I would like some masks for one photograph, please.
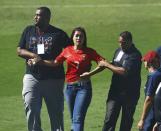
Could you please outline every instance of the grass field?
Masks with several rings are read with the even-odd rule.
[[[94,48],[107,59],[111,60],[114,51],[118,46],[117,40],[119,33],[125,30],[132,31],[134,42],[143,54],[151,49],[155,49],[161,44],[161,5],[160,0],[129,0],[83,0],[79,1],[75,0],[33,0],[0,0],[0,15],[1,19],[0,24],[1,29],[0,34],[1,45],[0,48],[0,116],[0,131],[27,131],[24,111],[23,106],[23,102],[21,98],[22,83],[22,79],[25,69],[23,60],[17,57],[16,52],[16,47],[23,29],[25,26],[33,23],[33,18],[36,8],[40,6],[49,6],[52,12],[51,24],[52,24],[65,30],[70,35],[72,29],[77,26],[82,26],[86,28],[88,39],[88,45]],[[85,131],[101,131],[103,123],[105,110],[105,103],[111,79],[111,72],[107,70],[97,75],[92,78],[93,84],[93,97],[92,102],[88,111],[85,123]],[[146,72],[144,68],[142,68],[142,81],[141,96],[137,106],[134,118],[135,118],[132,131],[137,131],[136,126],[141,114],[144,97],[143,92],[143,88],[146,78]],[[45,131],[49,131],[50,127],[47,112],[44,104],[42,111],[42,125]],[[66,131],[69,131],[70,125],[69,116],[65,102],[65,109],[64,113],[65,121],[65,127]],[[119,123],[118,122],[116,131],[119,129]]]

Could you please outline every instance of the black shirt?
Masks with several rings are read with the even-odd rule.
[[[141,59],[142,57],[140,51],[133,45],[128,49],[129,50],[125,52],[120,48],[118,48],[115,52],[112,64],[119,67],[121,67],[125,68],[126,72],[126,74],[125,75],[121,75],[119,74],[113,73],[111,86],[110,89],[110,94],[114,96],[121,95],[129,96],[130,97],[139,96],[140,94],[141,77],[140,72],[141,74]]]
[[[60,29],[57,28],[51,25],[49,25],[47,30],[41,35],[38,34],[36,28],[36,26],[32,25],[26,27],[22,35],[19,43],[19,47],[22,49],[25,49],[31,52],[38,54],[38,44],[43,44],[44,46],[44,52],[42,55],[40,52],[39,56],[43,59],[48,60],[53,60],[61,53],[62,49],[69,45],[70,43],[70,41],[66,33]],[[45,79],[56,78],[54,79],[64,78],[64,70],[63,65],[56,67],[49,67],[41,65],[29,66],[26,63],[26,74],[32,74],[35,78],[40,79]],[[27,60],[26,61],[27,63]]]

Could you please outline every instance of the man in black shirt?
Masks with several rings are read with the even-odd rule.
[[[135,110],[140,94],[141,76],[140,77],[141,67],[141,54],[138,50],[134,45],[132,41],[132,36],[130,32],[126,31],[120,34],[119,39],[120,48],[118,48],[115,52],[114,57],[112,63],[110,63],[107,61],[101,61],[99,65],[107,68],[113,72],[112,80],[106,105],[107,107],[106,114],[104,122],[103,131],[115,131],[115,128],[118,117],[121,109],[122,109],[122,116],[121,120],[120,131],[130,131],[132,126],[133,121],[133,117]]]
[[[63,121],[63,117],[64,97],[63,93],[64,81],[64,70],[63,65],[56,67],[49,67],[41,65],[35,63],[42,59],[50,60],[54,60],[59,54],[66,46],[70,44],[70,40],[65,32],[49,24],[51,15],[50,9],[46,7],[41,7],[36,10],[35,18],[35,24],[26,27],[21,37],[17,50],[18,55],[26,60],[26,72],[23,79],[23,87],[22,94],[24,99],[24,103],[27,120],[28,127],[28,131],[42,131],[41,126],[41,122],[40,115],[42,103],[42,98],[45,101],[50,119],[51,127],[51,131],[64,131]],[[32,66],[28,66],[27,61],[32,58],[34,58],[37,60]]]

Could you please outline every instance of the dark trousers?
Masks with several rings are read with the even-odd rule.
[[[120,113],[121,108],[122,110],[122,115],[121,119],[120,130],[118,131],[131,131],[132,126],[133,122],[133,117],[135,110],[138,99],[137,97],[137,100],[134,96],[135,100],[133,99],[129,99],[128,97],[124,96],[119,96],[113,97],[115,96],[109,96],[107,100],[106,107],[106,113],[105,117],[104,124],[102,131],[115,131],[115,128],[118,117]]]

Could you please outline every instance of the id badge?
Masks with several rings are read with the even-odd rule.
[[[44,44],[37,44],[37,54],[44,54],[45,52],[44,48]]]
[[[124,54],[124,52],[122,51],[120,51],[115,59],[115,61],[119,62]]]

